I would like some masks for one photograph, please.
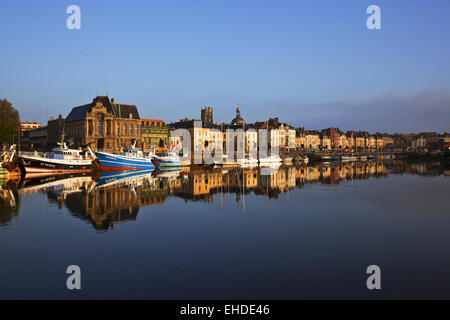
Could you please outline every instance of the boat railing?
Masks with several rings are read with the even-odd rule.
[[[20,151],[19,154],[19,156],[23,156],[36,157],[45,157],[46,153],[42,152],[32,151]]]
[[[134,151],[121,151],[102,149],[97,149],[98,152],[102,152],[109,153],[115,155],[124,156],[139,159],[147,159],[152,157],[152,155],[147,155],[146,153]]]
[[[48,159],[61,160],[88,160],[92,158],[88,155],[67,155],[50,152],[25,151],[20,151],[18,156],[37,157]]]

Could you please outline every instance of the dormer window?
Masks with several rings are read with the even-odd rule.
[[[129,119],[133,119],[133,117],[132,113],[129,113]]]

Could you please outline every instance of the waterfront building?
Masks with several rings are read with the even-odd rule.
[[[267,130],[267,143],[268,141],[267,151],[269,152],[273,149],[274,151],[280,148],[280,134],[278,128],[279,127],[278,118],[274,118],[273,120],[272,118],[268,120],[270,121],[260,122],[255,122],[254,127],[256,131],[257,129],[258,135],[258,144],[260,140],[260,130],[268,129]],[[258,147],[261,148],[261,146]]]
[[[288,124],[282,123],[278,126],[280,144],[280,148],[282,149],[295,148],[296,146],[296,140],[295,142],[296,134],[296,130]]]
[[[355,138],[355,150],[359,152],[364,151],[366,148],[366,136],[362,133],[360,131]]]
[[[166,123],[162,120],[154,119],[141,119],[141,129],[142,149],[145,150],[149,147],[156,147],[167,148],[171,145],[169,140],[170,136],[169,132],[169,128]]]
[[[377,134],[376,137],[376,148],[379,152],[380,151],[383,149],[383,137],[381,135]]]
[[[37,129],[42,127],[41,123],[26,121],[25,122],[21,122],[20,127],[20,146],[22,150],[28,150],[30,147],[29,131]]]
[[[446,139],[448,142],[448,136],[449,135],[445,134],[441,136],[436,132],[423,132],[414,136],[413,141],[412,139],[411,145],[414,150],[421,151],[425,149],[434,149],[439,148],[439,144],[444,144]],[[445,140],[442,139],[444,138]]]
[[[343,134],[341,130],[338,128],[329,128],[322,130],[322,133],[329,137],[330,137],[331,144],[331,148],[334,150],[338,150],[341,145],[341,149],[342,147],[341,142],[341,135]]]
[[[258,147],[258,133],[254,128],[250,127],[245,130],[245,153],[248,154],[257,153]]]
[[[169,144],[172,146],[178,147],[182,147],[182,137],[180,136],[174,136],[173,134],[174,130],[170,131]]]
[[[338,137],[338,149],[341,150],[345,150],[347,147],[347,138],[345,134],[343,133],[341,133]]]
[[[90,144],[92,149],[120,150],[125,147],[129,147],[136,141],[136,147],[141,148],[141,122],[138,110],[136,105],[132,105],[116,103],[114,98],[110,99],[106,96],[97,96],[91,103],[73,108],[65,120],[65,134],[69,142],[76,146]]]
[[[301,127],[296,129],[296,148],[303,150],[306,148],[306,141],[305,132],[304,128]]]
[[[346,137],[346,141],[347,143],[346,148],[350,151],[351,151],[355,149],[355,140],[356,132],[352,131],[347,131]]]
[[[376,145],[376,140],[375,136],[371,135],[368,138],[368,149],[372,151],[376,149],[377,143]]]
[[[61,114],[60,114],[56,120],[52,117],[48,120],[47,125],[47,145],[49,149],[51,149],[57,147],[59,142],[61,142],[64,130],[65,123],[65,119],[63,118]]]
[[[310,131],[305,131],[306,144],[306,148],[309,150],[318,150],[320,146],[320,135],[318,131],[314,130],[308,130]]]
[[[320,147],[324,150],[331,150],[331,142],[330,137],[327,136],[322,133],[320,137]]]
[[[392,137],[388,136],[383,136],[383,149],[393,149],[394,145],[394,139]]]
[[[39,127],[33,130],[29,130],[28,132],[29,136],[30,149],[32,150],[41,151],[47,151],[48,146],[47,145],[48,136],[47,132],[47,128],[46,126],[44,127]]]
[[[296,131],[293,127],[289,126],[288,133],[288,143],[287,147],[291,149],[296,147]]]
[[[287,148],[287,133],[288,127],[284,124],[280,124],[278,128],[279,133],[280,149],[284,149]]]
[[[23,132],[40,128],[43,126],[39,123],[35,122],[24,121],[26,122],[21,122],[20,128],[21,132]]]

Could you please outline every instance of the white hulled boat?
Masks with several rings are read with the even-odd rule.
[[[279,156],[271,155],[272,156],[261,158],[259,158],[259,165],[262,166],[275,164],[283,162],[282,161],[282,160]]]
[[[88,146],[86,151],[68,148],[65,143],[61,143],[59,148],[55,148],[50,152],[46,153],[30,152],[22,152],[18,154],[19,164],[27,173],[47,173],[52,174],[59,173],[89,172],[99,167],[95,155]]]
[[[158,162],[161,167],[181,167],[182,165],[180,158],[177,155],[175,151],[168,151],[170,152],[163,153],[154,157],[154,159]]]

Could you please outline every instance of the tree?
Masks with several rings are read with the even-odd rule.
[[[0,99],[0,144],[6,143],[7,144],[18,143],[20,122],[20,118],[19,113],[13,106],[10,102],[5,99]]]

